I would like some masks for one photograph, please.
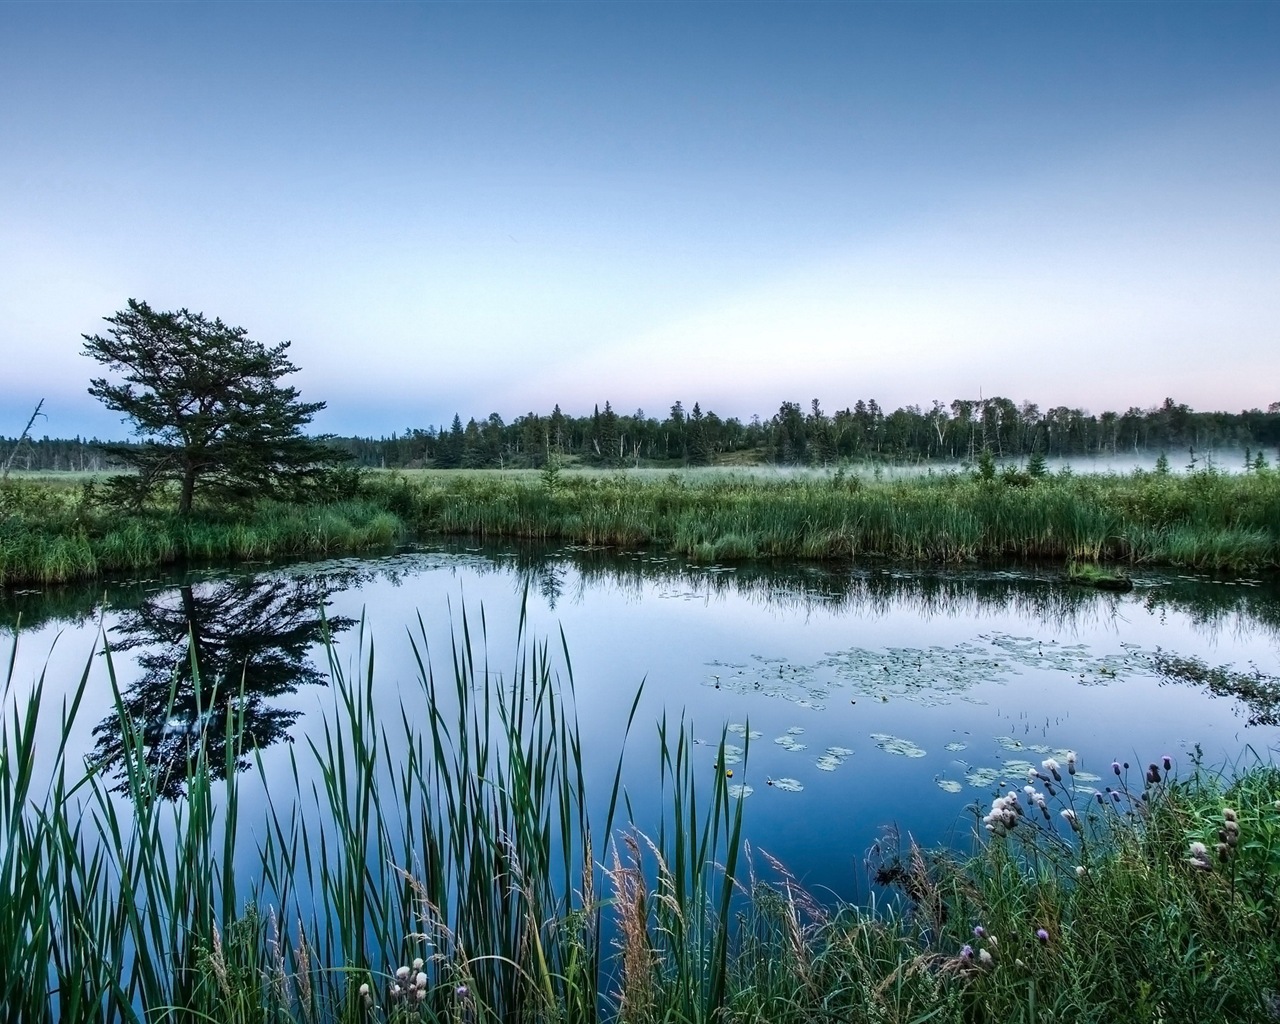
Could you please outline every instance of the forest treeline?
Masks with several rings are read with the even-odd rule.
[[[1220,448],[1280,449],[1280,402],[1238,413],[1198,412],[1171,399],[1154,408],[1095,414],[1062,406],[1042,410],[1034,403],[992,398],[933,403],[928,410],[913,404],[886,413],[874,399],[828,414],[815,398],[807,407],[787,401],[768,420],[755,416],[747,422],[677,401],[662,419],[642,412],[618,414],[608,402],[584,416],[565,415],[558,405],[547,415],[529,412],[506,423],[498,413],[465,422],[456,414],[449,426],[411,428],[382,437],[334,437],[332,443],[351,453],[358,466],[394,468],[539,468],[553,457],[603,467],[663,464],[706,465],[722,461],[821,466],[851,459],[908,462],[975,459],[985,450],[997,459],[1026,458],[1037,453],[1047,457],[1170,453],[1193,450],[1193,458]],[[98,439],[29,438],[15,454],[15,438],[0,439],[0,461],[12,459],[12,468],[35,471],[102,470],[113,468]]]

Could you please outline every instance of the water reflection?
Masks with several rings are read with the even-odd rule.
[[[1173,672],[1151,658],[1158,644],[1183,645],[1190,630],[1229,649],[1252,633],[1273,644],[1280,638],[1280,589],[1275,582],[1197,579],[1170,574],[1135,574],[1136,592],[1119,594],[1065,586],[1056,568],[951,569],[757,562],[728,566],[700,565],[652,552],[528,545],[470,546],[455,543],[376,559],[340,559],[253,572],[199,572],[146,580],[117,580],[91,587],[0,593],[0,630],[59,624],[87,629],[102,615],[114,650],[134,654],[136,673],[122,678],[124,712],[140,733],[146,768],[164,797],[179,796],[188,755],[197,738],[206,740],[213,769],[223,773],[228,744],[238,739],[238,768],[254,754],[303,728],[287,695],[328,678],[320,646],[326,626],[321,610],[346,591],[341,607],[349,616],[401,585],[410,593],[371,613],[379,630],[399,628],[401,610],[419,609],[445,578],[483,578],[507,594],[536,596],[559,617],[586,610],[593,625],[574,638],[583,654],[594,639],[699,620],[701,606],[766,610],[768,620],[796,630],[806,622],[863,620],[856,644],[840,629],[814,650],[770,651],[757,631],[703,651],[701,637],[685,643],[693,671],[650,650],[615,662],[710,687],[724,698],[783,697],[800,711],[832,707],[836,689],[846,710],[885,700],[925,709],[964,699],[980,683],[1051,670],[1078,685],[1120,685],[1137,674],[1227,698],[1250,726],[1276,724],[1277,688],[1223,674]],[[115,714],[106,714],[94,733],[95,755],[121,770],[127,740]],[[1129,643],[1139,619],[1162,624],[1166,615],[1177,628],[1152,634],[1145,651]],[[1106,656],[1070,646],[1076,639],[1096,640],[1108,637]],[[894,737],[903,723],[885,721],[874,734]],[[352,626],[351,617],[326,622],[334,636]],[[686,687],[671,691],[675,702],[696,700]],[[842,748],[851,742],[836,734],[825,742]],[[948,622],[972,624],[955,636]],[[242,726],[229,732],[227,709]],[[1208,652],[1214,665],[1228,659]],[[621,641],[604,640],[611,653]]]
[[[1180,614],[1206,635],[1225,630],[1280,638],[1280,581],[1199,577],[1156,572],[1134,574],[1137,592],[1127,595],[1062,585],[1059,568],[1029,566],[1006,569],[905,568],[851,565],[847,563],[748,562],[730,566],[701,565],[651,552],[621,552],[607,548],[537,545],[496,545],[480,547],[446,543],[379,559],[345,559],[292,566],[286,575],[318,577],[330,593],[382,579],[397,585],[426,570],[448,567],[457,572],[509,576],[513,590],[539,595],[553,611],[563,602],[581,603],[603,587],[621,595],[639,596],[656,584],[670,597],[697,601],[726,596],[788,612],[826,611],[863,617],[877,617],[909,611],[924,619],[989,613],[1008,614],[1069,631],[1111,622],[1133,600],[1153,615]],[[151,599],[159,588],[219,577],[219,573],[200,573],[33,591],[0,591],[0,631],[14,631],[19,621],[28,630],[50,622],[85,625],[103,611],[135,608]]]
[[[638,596],[655,582],[670,588],[669,596],[703,599],[726,595],[787,611],[823,611],[860,616],[882,616],[909,611],[924,619],[984,613],[1009,614],[1069,631],[1112,621],[1126,604],[1137,599],[1149,613],[1179,613],[1207,635],[1225,629],[1252,631],[1280,640],[1280,582],[1275,580],[1219,579],[1164,572],[1133,573],[1138,593],[1128,595],[1063,584],[1061,569],[1053,566],[1022,566],[1006,569],[911,568],[840,563],[750,562],[730,566],[693,564],[681,558],[651,553],[621,553],[605,548],[533,546],[490,550],[472,568],[513,574],[514,587],[542,594],[553,610],[558,599],[582,600],[601,585]],[[575,584],[566,584],[571,569]]]
[[[123,770],[133,744],[121,721],[131,723],[156,794],[169,800],[183,795],[188,759],[202,742],[214,777],[223,777],[231,764],[237,770],[247,769],[254,751],[285,739],[302,712],[280,706],[280,699],[304,686],[325,684],[327,676],[311,658],[317,644],[350,628],[354,619],[324,616],[333,594],[358,582],[351,573],[292,577],[254,576],[185,584],[153,594],[123,613],[107,637],[113,653],[136,651],[137,675],[121,692],[122,714],[110,713],[95,729],[94,759],[113,767],[120,780],[116,789],[128,792]]]

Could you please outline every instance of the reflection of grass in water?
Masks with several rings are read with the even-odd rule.
[[[445,538],[433,551],[416,551],[378,560],[361,560],[360,571],[368,577],[396,580],[435,568],[464,565],[470,572],[514,575],[514,587],[544,595],[552,605],[569,593],[579,600],[594,587],[604,586],[640,596],[649,586],[672,588],[699,600],[718,593],[774,608],[823,609],[878,617],[898,612],[929,616],[1009,614],[1069,631],[1114,616],[1127,600],[1119,595],[1056,585],[1033,570],[858,570],[813,563],[802,565],[760,561],[737,565],[730,572],[712,572],[679,558],[645,552],[622,553],[598,547],[576,549],[537,543],[475,545]],[[1280,636],[1280,604],[1275,587],[1256,580],[1211,580],[1146,574],[1141,580],[1140,603],[1153,613],[1171,611],[1188,617],[1196,629],[1247,631],[1258,628]],[[19,610],[28,627],[54,617],[70,621],[94,616],[103,588],[87,586],[20,598],[0,589],[0,626],[11,624]],[[579,578],[572,590],[566,590],[569,571]]]

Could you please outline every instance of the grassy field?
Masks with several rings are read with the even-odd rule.
[[[176,562],[223,560],[258,560],[385,547],[408,536],[462,535],[480,538],[519,538],[627,548],[650,546],[704,562],[777,557],[838,560],[877,558],[945,564],[1022,560],[1183,567],[1209,571],[1256,572],[1280,569],[1280,472],[1269,470],[1234,475],[1209,471],[1178,475],[1139,471],[1124,475],[1053,474],[1035,478],[1013,469],[984,479],[970,473],[916,471],[782,472],[766,467],[750,470],[625,471],[429,471],[365,474],[346,501],[313,507],[260,506],[248,511],[179,518],[171,514],[121,515],[106,508],[96,487],[13,479],[0,488],[0,585],[61,582]]]
[[[998,792],[976,812],[973,856],[924,851],[889,834],[868,859],[880,895],[872,906],[833,906],[804,891],[783,865],[750,854],[741,839],[746,802],[731,798],[722,774],[706,775],[680,722],[661,723],[658,736],[663,821],[629,821],[620,765],[605,793],[587,792],[567,657],[525,640],[501,677],[464,614],[444,678],[421,657],[419,687],[403,689],[399,707],[375,706],[373,641],[365,640],[354,678],[332,662],[332,699],[321,727],[290,756],[291,771],[270,776],[251,749],[228,744],[224,764],[211,766],[203,732],[190,733],[179,799],[169,803],[146,765],[142,722],[118,722],[133,754],[117,770],[85,762],[71,747],[94,665],[61,705],[8,678],[0,727],[0,1001],[9,1019],[27,1022],[505,1022],[903,1022],[1272,1022],[1280,1004],[1280,770],[1258,763],[1223,776],[1154,756],[1149,765],[1117,766],[1102,794],[1074,786],[1073,761],[1045,762],[1022,792]],[[209,710],[235,735],[238,694],[213,699]]]

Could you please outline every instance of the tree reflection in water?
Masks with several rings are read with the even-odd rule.
[[[139,677],[121,693],[122,714],[112,713],[95,728],[95,758],[121,775],[117,791],[129,790],[122,772],[128,750],[122,720],[131,723],[157,796],[170,800],[184,795],[189,760],[202,743],[211,776],[224,778],[230,764],[238,771],[248,767],[253,752],[285,738],[301,712],[277,705],[276,700],[306,685],[324,685],[327,676],[308,657],[314,646],[354,625],[353,618],[323,616],[331,594],[356,584],[356,572],[308,576],[256,576],[189,584],[159,593],[124,613],[109,637],[113,652],[138,650]]]

